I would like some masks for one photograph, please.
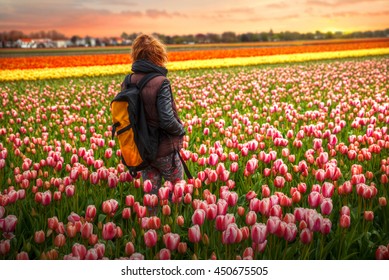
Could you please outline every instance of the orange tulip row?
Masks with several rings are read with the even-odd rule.
[[[389,39],[380,39],[382,40],[362,41],[343,43],[336,42],[332,43],[326,42],[322,44],[268,47],[259,47],[223,49],[200,50],[182,51],[177,51],[169,52],[169,61],[175,61],[198,60],[205,60],[217,58],[251,57],[258,56],[264,56],[284,54],[307,53],[336,51],[349,50],[379,48],[385,48],[389,47]],[[58,56],[20,57],[4,58],[0,58],[0,64],[2,69],[24,69],[47,68],[67,67],[88,66],[128,64],[132,62],[129,54],[97,54],[95,55],[80,55]]]

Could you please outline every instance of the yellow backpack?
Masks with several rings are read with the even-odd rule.
[[[131,75],[127,75],[124,81],[126,88],[117,94],[111,103],[111,113],[113,122],[112,129],[112,140],[116,134],[120,147],[123,164],[127,166],[132,176],[135,177],[138,171],[142,170],[149,165],[149,163],[155,159],[158,148],[159,133],[158,128],[148,126],[145,115],[144,107],[141,97],[142,88],[152,79],[162,74],[157,73],[149,73],[142,78],[138,84],[130,83]]]

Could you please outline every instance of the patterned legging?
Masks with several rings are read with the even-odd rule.
[[[183,179],[183,167],[177,152],[173,154],[167,156],[158,158],[149,166],[141,172],[143,180],[150,180],[153,186],[150,193],[158,195],[158,191],[162,184],[162,177],[165,181],[169,181],[174,184],[176,182]],[[173,162],[173,155],[174,157],[174,165]]]

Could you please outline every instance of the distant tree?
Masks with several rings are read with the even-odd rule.
[[[81,39],[81,37],[77,35],[73,35],[70,40],[74,45],[76,45],[77,41]]]
[[[26,38],[26,36],[23,32],[15,30],[13,30],[9,32],[8,36],[8,40],[13,41],[17,41],[17,40],[22,38]]]
[[[237,38],[235,32],[224,32],[223,34],[222,32],[221,39],[222,41],[227,43],[236,42],[237,40]]]
[[[211,33],[207,33],[206,35],[208,39],[211,43],[216,43],[220,42],[221,39],[219,34]]]
[[[120,37],[123,39],[127,40],[129,36],[126,32],[123,32]]]

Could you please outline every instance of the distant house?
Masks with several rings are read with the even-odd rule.
[[[54,42],[57,48],[66,48],[68,46],[68,42],[65,40],[55,40]]]
[[[33,48],[35,44],[35,41],[31,39],[27,39],[28,38],[24,39],[18,39],[16,42],[16,47],[23,48]]]

